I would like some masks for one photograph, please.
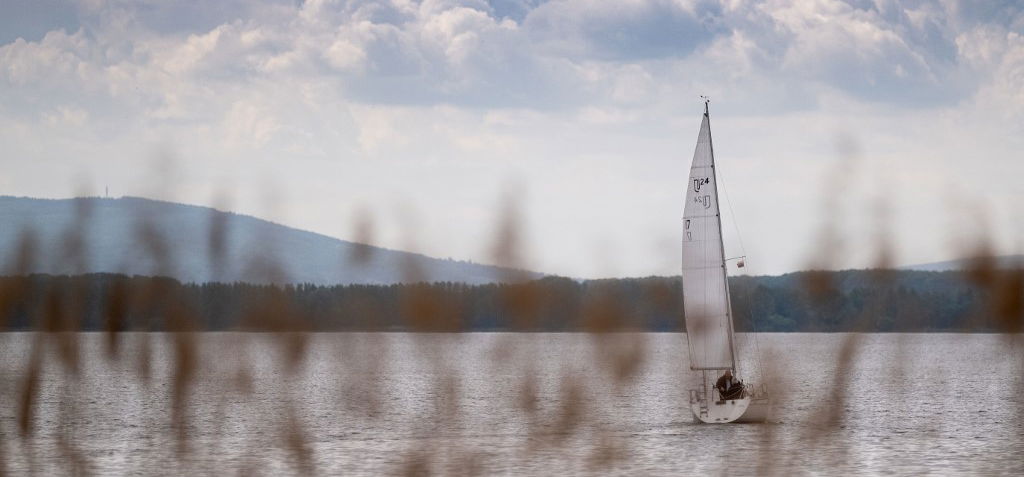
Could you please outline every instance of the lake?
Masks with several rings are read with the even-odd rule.
[[[722,474],[1024,474],[1024,347],[1019,336],[968,334],[739,334],[741,378],[767,384],[777,404],[770,424],[710,425],[693,423],[687,395],[700,376],[688,370],[685,334],[479,333],[450,334],[378,333],[320,333],[307,335],[126,333],[117,337],[115,349],[102,332],[55,335],[4,332],[0,336],[0,472],[46,475],[75,472],[126,475],[214,474],[267,475],[439,474],[458,475],[519,474],[667,475]],[[36,375],[28,434],[20,430],[25,385]]]

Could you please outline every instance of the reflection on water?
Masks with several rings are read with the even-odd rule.
[[[760,352],[771,365],[754,362],[755,353],[745,351],[741,371],[757,380],[760,366],[778,400],[774,425],[697,425],[687,407],[687,391],[696,378],[687,368],[685,336],[678,334],[475,334],[347,333],[311,335],[299,362],[289,361],[289,348],[269,334],[211,333],[198,335],[197,375],[186,385],[181,420],[174,419],[175,349],[173,334],[125,334],[120,359],[106,359],[103,334],[77,333],[75,340],[83,357],[73,369],[55,359],[43,360],[29,433],[19,438],[19,403],[37,333],[0,333],[1,465],[14,473],[94,472],[123,474],[214,473],[225,471],[271,475],[280,473],[363,474],[436,472],[445,474],[550,473],[692,474],[813,472],[818,473],[1024,473],[1021,409],[1019,352],[1010,352],[1007,335],[875,334],[861,336],[844,380],[835,376],[837,356],[848,334],[760,334]],[[836,382],[845,387],[836,427],[822,422]],[[630,357],[637,369],[618,370],[606,361],[631,350],[644,355]],[[150,377],[143,380],[138,357],[143,346],[153,347]],[[740,334],[740,345],[753,340]]]

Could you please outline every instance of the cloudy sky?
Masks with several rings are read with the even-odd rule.
[[[3,0],[0,34],[0,194],[47,197],[99,194],[146,196],[231,209],[341,238],[356,239],[360,217],[371,218],[374,244],[441,256],[491,263],[495,231],[510,203],[517,212],[527,268],[581,277],[677,274],[684,181],[699,127],[702,95],[710,96],[716,154],[733,214],[725,210],[727,251],[748,256],[753,273],[781,273],[810,266],[861,267],[876,261],[878,243],[888,242],[897,263],[916,263],[953,258],[983,230],[1001,253],[1019,252],[1024,234],[1024,11],[1019,2],[654,0],[576,1],[343,1]]]

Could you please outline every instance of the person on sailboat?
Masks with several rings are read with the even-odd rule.
[[[715,386],[718,390],[722,400],[738,399],[742,397],[742,393],[744,388],[743,383],[733,377],[731,369],[727,369],[723,375],[718,379]]]

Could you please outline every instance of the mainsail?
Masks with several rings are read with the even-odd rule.
[[[706,107],[690,171],[684,211],[682,254],[682,279],[684,311],[691,369],[733,369],[735,364],[731,311],[725,265],[713,151],[708,112]]]

